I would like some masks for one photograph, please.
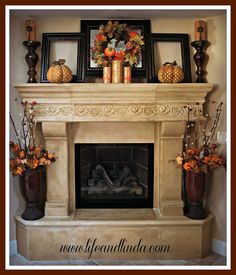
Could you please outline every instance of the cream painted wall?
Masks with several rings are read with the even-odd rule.
[[[226,95],[226,15],[220,15],[203,19],[207,21],[208,35],[208,40],[211,43],[206,52],[209,56],[209,60],[206,67],[207,71],[207,82],[215,84],[215,88],[209,95],[207,98],[206,109],[211,117],[214,116],[217,104],[212,104],[212,101],[224,103],[223,109],[217,131],[226,132],[226,112],[227,108]],[[211,173],[207,200],[206,204],[215,217],[213,237],[215,239],[226,241],[226,174],[223,168],[220,168]],[[168,20],[164,19],[152,19],[152,32],[156,32],[163,33],[167,32],[180,33],[188,33],[190,37],[190,41],[194,41],[194,21],[197,19],[179,19],[179,20],[168,18]],[[196,68],[193,60],[193,56],[195,52],[194,48],[190,46],[192,78],[193,82],[197,79],[195,73]],[[226,156],[226,145],[219,145],[219,151]],[[212,141],[217,143],[216,135]]]
[[[226,113],[231,111],[227,108],[226,93],[226,35],[225,31],[226,27],[226,21],[224,16],[216,16],[208,19],[208,38],[211,43],[207,51],[209,57],[209,61],[207,65],[207,70],[208,72],[207,77],[208,81],[215,84],[215,90],[207,97],[208,107],[208,111],[210,115],[215,114],[216,104],[212,104],[212,101],[223,102],[223,110],[218,127],[217,131],[227,132],[226,125]],[[210,211],[215,215],[214,232],[214,238],[219,240],[226,241],[226,173],[222,167],[212,173],[210,183],[207,204]],[[219,145],[219,151],[226,156],[226,145]],[[213,141],[217,143],[216,136]]]
[[[22,38],[24,34],[24,21],[16,17],[11,19],[10,24],[10,34],[11,32],[10,41],[10,82],[9,89],[10,107],[10,111],[15,122],[16,126],[20,123],[19,115],[22,112],[20,102],[21,102],[21,98],[14,88],[14,83],[27,81],[27,76],[25,73],[27,70],[27,66],[25,60],[24,61],[25,51],[24,47],[22,44]],[[12,240],[16,239],[15,226],[14,217],[17,213],[21,213],[24,208],[24,201],[20,192],[19,185],[19,178],[10,175],[10,235],[10,239]],[[10,140],[17,141],[12,127],[10,127]]]
[[[215,88],[211,95],[206,99],[208,103],[214,100],[222,100],[225,104],[219,127],[220,131],[226,131],[226,117],[225,113],[226,107],[226,93],[225,89],[226,85],[226,63],[225,59],[226,45],[225,39],[226,17],[222,15],[205,19],[208,24],[208,39],[211,43],[210,47],[206,50],[209,56],[209,61],[207,65],[207,69],[208,73],[207,78],[208,82],[216,84]],[[14,16],[11,19],[11,68],[10,72],[11,76],[10,96],[12,113],[17,117],[19,108],[19,101],[15,103],[14,99],[18,96],[13,88],[12,84],[18,82],[26,82],[27,78],[26,72],[27,68],[24,58],[26,51],[22,43],[25,38],[24,28],[25,20]],[[213,238],[225,241],[226,237],[226,186],[225,173],[222,168],[212,173],[207,202],[210,211],[215,215],[215,222]],[[190,36],[190,41],[194,41],[194,22],[196,18],[187,19],[179,18],[169,18],[153,18],[151,21],[152,32],[188,33]],[[59,18],[37,18],[37,39],[41,42],[41,34],[45,32],[80,32],[80,20],[77,18],[69,18],[61,17]],[[10,237],[12,240],[16,238],[15,233],[15,225],[12,218],[16,213],[20,213],[23,209],[24,205],[19,191],[17,179],[11,180],[11,201],[10,205],[11,221],[11,228]],[[191,67],[193,83],[195,80],[195,66],[193,60],[194,49],[190,46]],[[40,67],[41,57],[37,67],[37,78],[39,81],[40,71]],[[207,104],[210,115],[214,114],[212,104]],[[225,154],[225,146],[221,146],[221,151]],[[39,56],[41,56],[41,49],[38,49]]]

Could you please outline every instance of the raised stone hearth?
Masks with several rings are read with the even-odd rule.
[[[47,149],[56,153],[58,160],[47,169],[47,199],[45,209],[45,217],[41,220],[29,222],[16,216],[18,252],[31,260],[78,259],[88,258],[88,253],[60,253],[60,245],[84,245],[91,238],[97,238],[97,245],[116,245],[122,238],[127,240],[127,244],[134,245],[142,239],[142,244],[151,245],[169,245],[168,252],[162,253],[155,251],[148,253],[126,253],[121,252],[109,253],[94,252],[91,258],[144,259],[183,259],[201,257],[210,250],[212,216],[204,220],[191,220],[183,216],[182,186],[181,171],[167,161],[174,158],[176,154],[182,151],[182,139],[188,114],[187,107],[191,107],[190,118],[199,117],[203,118],[202,111],[206,94],[212,90],[213,85],[204,83],[198,84],[104,84],[20,84],[15,87],[25,101],[37,101],[36,109],[37,113],[36,120],[42,124],[42,130]],[[119,144],[137,144],[154,144],[153,208],[141,209],[76,209],[75,178],[75,144],[90,144],[88,143]]]

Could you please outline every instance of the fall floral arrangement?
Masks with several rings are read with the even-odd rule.
[[[144,44],[143,36],[140,35],[137,31],[133,30],[131,26],[127,26],[127,24],[121,24],[117,21],[110,21],[104,26],[103,24],[99,28],[99,33],[96,35],[94,43],[91,49],[91,53],[92,59],[96,62],[99,67],[109,66],[113,60],[118,60],[122,61],[124,65],[128,65],[133,66],[138,64],[140,60],[140,56],[141,50]]]
[[[193,122],[188,121],[185,133],[183,136],[184,146],[184,151],[182,155],[177,155],[175,160],[171,160],[176,163],[177,167],[182,167],[184,170],[189,171],[196,173],[202,172],[207,173],[212,169],[222,166],[226,167],[225,166],[225,158],[217,152],[217,145],[211,142],[215,132],[220,116],[222,109],[223,103],[220,103],[216,111],[216,114],[213,120],[213,123],[209,130],[206,130],[210,127],[208,126],[210,121],[211,121],[208,115],[205,121],[201,120]],[[202,131],[202,145],[199,146],[198,143],[200,131]],[[191,110],[189,107],[189,113]]]
[[[35,102],[30,103],[26,102],[22,102],[23,110],[23,116],[21,120],[21,124],[22,128],[21,130],[17,130],[13,119],[10,113],[10,119],[13,126],[14,132],[19,143],[15,143],[10,140],[10,170],[14,176],[21,175],[28,169],[38,169],[41,167],[49,165],[56,160],[54,153],[48,153],[48,151],[44,149],[42,145],[36,146],[35,143],[34,131],[36,123],[34,119],[35,115],[35,110],[34,108],[37,103]]]

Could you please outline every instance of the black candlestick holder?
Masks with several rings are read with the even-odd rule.
[[[206,68],[204,68],[207,58],[207,56],[205,52],[207,48],[210,44],[211,43],[206,40],[200,40],[196,41],[193,41],[191,44],[196,50],[197,51],[194,56],[194,60],[197,67],[197,71],[196,72],[197,78],[196,82],[199,83],[203,83],[207,82],[205,77],[205,73],[206,73],[204,69]]]
[[[28,72],[29,78],[27,83],[35,83],[37,82],[35,76],[37,73],[35,69],[36,65],[38,61],[38,53],[37,55],[36,50],[40,45],[41,43],[38,41],[24,41],[23,44],[28,50],[28,52],[25,57],[25,59],[27,63],[29,68]]]

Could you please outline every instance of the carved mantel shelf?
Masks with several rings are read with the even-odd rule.
[[[201,114],[206,95],[213,89],[213,84],[205,83],[189,83],[167,84],[150,84],[144,83],[122,84],[111,84],[91,83],[73,84],[69,84],[17,84],[15,87],[22,97],[23,101],[37,101],[36,109],[38,121],[64,121],[68,122],[83,121],[178,121],[187,119],[187,106],[192,108],[191,117],[202,115]]]

